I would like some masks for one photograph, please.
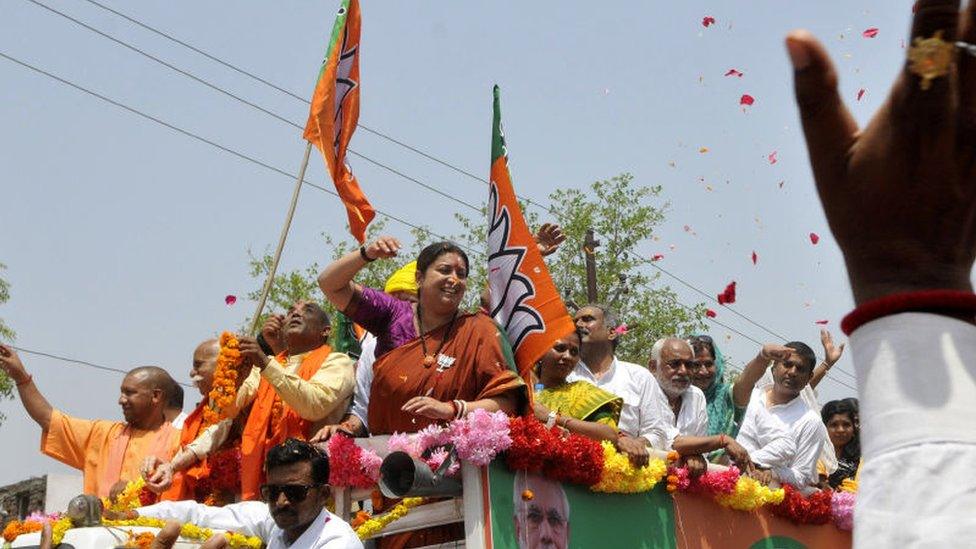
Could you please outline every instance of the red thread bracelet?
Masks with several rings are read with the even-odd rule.
[[[841,329],[848,336],[858,328],[867,323],[885,316],[906,312],[926,312],[948,316],[976,324],[976,294],[967,291],[953,290],[923,290],[919,291],[893,294],[861,304],[842,320]]]

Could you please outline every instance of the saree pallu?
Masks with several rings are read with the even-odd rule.
[[[536,400],[550,410],[577,419],[605,424],[616,430],[622,407],[623,399],[588,382],[580,380],[552,388],[545,388],[535,393]]]
[[[523,414],[528,398],[526,387],[504,350],[508,343],[493,321],[483,313],[459,315],[451,328],[450,323],[427,334],[425,340],[427,351],[436,353],[434,365],[425,368],[423,347],[419,337],[379,357],[374,364],[374,377],[370,392],[368,419],[371,433],[375,435],[417,431],[438,421],[402,412],[401,407],[414,396],[428,396],[446,403],[456,399],[472,401],[512,394],[517,402],[516,414]],[[462,540],[464,536],[463,523],[455,523],[376,539],[377,547],[381,549],[401,549]],[[384,507],[392,507],[396,501],[384,498]]]

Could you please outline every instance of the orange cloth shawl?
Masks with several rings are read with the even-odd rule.
[[[274,388],[266,379],[262,378],[254,401],[242,434],[241,447],[241,484],[243,500],[259,500],[259,489],[264,477],[263,466],[267,450],[289,438],[308,439],[311,422],[302,418],[290,407],[283,403]],[[323,345],[307,354],[303,359],[296,374],[306,382],[319,370],[331,352],[331,346]],[[286,363],[286,358],[283,354],[276,358],[282,364]],[[276,410],[280,410],[280,417],[276,419],[272,415],[279,415]]]

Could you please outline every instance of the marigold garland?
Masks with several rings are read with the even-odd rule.
[[[114,499],[108,498],[102,498],[103,506],[105,510],[116,512],[122,512],[131,510],[141,506],[150,504],[155,502],[156,495],[149,491],[144,478],[138,477],[139,478],[127,482],[125,488]]]
[[[362,523],[359,527],[355,529],[357,535],[361,540],[365,540],[375,536],[391,523],[401,518],[407,514],[409,510],[424,503],[426,498],[418,497],[405,498],[390,511],[382,516],[369,518]]]
[[[667,466],[665,460],[652,458],[646,466],[639,468],[633,466],[628,456],[619,452],[611,442],[604,440],[601,444],[604,452],[604,465],[601,480],[590,489],[596,492],[615,493],[637,493],[651,490],[667,474]]]
[[[263,542],[256,536],[246,536],[242,534],[228,531],[223,533],[231,547],[237,549],[260,549]],[[127,526],[137,526],[161,528],[166,524],[166,520],[150,517],[139,517],[134,519],[122,520],[103,520],[102,524],[108,526],[122,527]],[[216,533],[211,529],[202,527],[187,522],[181,526],[180,536],[185,539],[203,542],[211,537]]]
[[[235,335],[230,332],[222,332],[219,341],[220,347],[213,379],[212,388],[209,394],[209,405],[204,409],[201,430],[213,425],[226,418],[225,410],[232,405],[236,398],[238,378],[242,363],[242,358],[239,348],[239,342]]]
[[[743,511],[750,511],[769,504],[777,504],[782,502],[785,494],[784,489],[771,489],[751,477],[739,476],[732,493],[715,495],[715,501],[724,506]]]

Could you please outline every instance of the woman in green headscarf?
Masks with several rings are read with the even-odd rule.
[[[704,335],[694,335],[688,341],[695,353],[695,363],[692,373],[692,383],[704,392],[707,402],[708,426],[707,435],[725,434],[733,438],[737,435],[748,401],[739,406],[734,401],[733,390],[734,382],[725,382],[725,362],[721,352],[710,336]]]
[[[566,382],[566,378],[579,361],[580,334],[575,331],[554,342],[553,346],[538,362],[534,373],[538,381],[533,408],[537,418],[548,426],[557,425],[570,432],[598,440],[617,440],[617,426],[622,406],[622,399],[586,381]]]

